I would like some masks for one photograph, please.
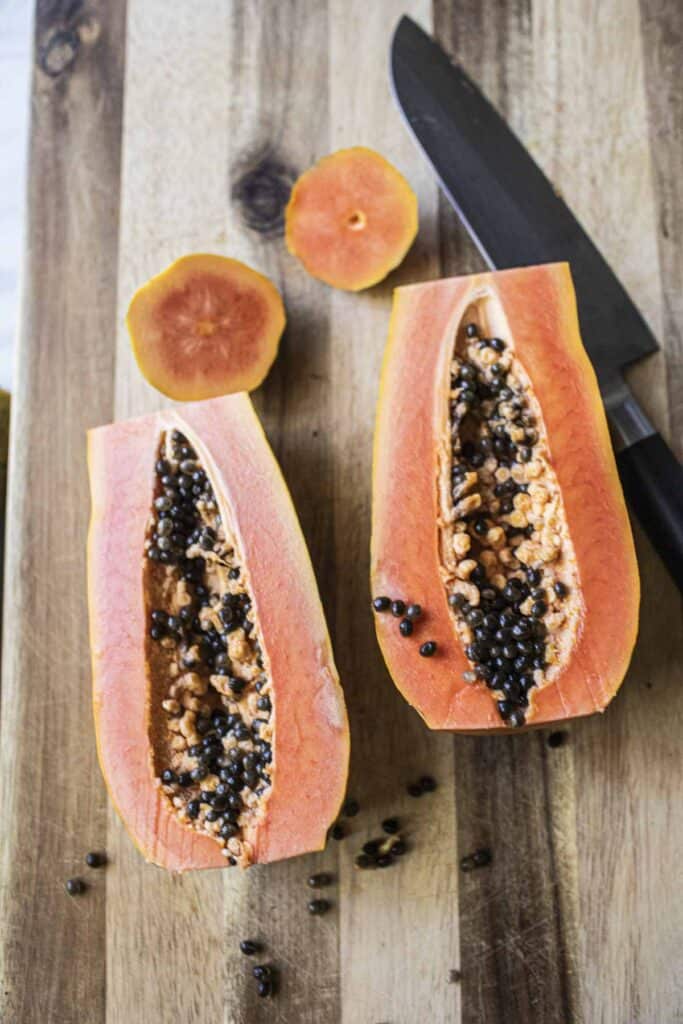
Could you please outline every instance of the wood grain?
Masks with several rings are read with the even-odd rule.
[[[333,392],[329,428],[339,440],[335,452],[336,652],[348,696],[352,733],[351,787],[366,809],[358,825],[360,836],[342,847],[340,947],[341,965],[341,1019],[344,1024],[385,1021],[401,1024],[422,1020],[449,1022],[458,1018],[459,988],[449,982],[450,971],[458,967],[457,893],[452,742],[446,735],[430,734],[392,686],[380,661],[368,604],[371,444],[378,384],[392,287],[438,273],[436,258],[436,190],[427,169],[403,128],[391,101],[386,72],[387,35],[402,13],[410,13],[430,29],[431,13],[427,2],[370,4],[357,0],[336,0],[331,6],[330,148],[362,143],[380,150],[407,175],[418,194],[422,229],[419,241],[398,273],[365,295],[332,293],[331,310]],[[387,814],[397,814],[405,822],[412,850],[408,859],[394,870],[371,874],[354,871],[352,858]],[[418,801],[405,795],[405,783],[429,771],[442,782],[439,791]]]
[[[11,402],[10,393],[0,389],[0,568],[0,587],[4,573],[4,546],[7,516],[7,508],[6,504],[7,496],[10,414]],[[0,588],[0,622],[2,618],[3,592]],[[2,655],[2,635],[0,626],[0,664]]]
[[[627,685],[604,719],[573,723],[563,748],[547,748],[542,736],[456,740],[456,777],[460,849],[488,843],[494,850],[494,868],[461,886],[463,1021],[655,1021],[681,1009],[670,975],[672,933],[681,931],[680,915],[664,905],[681,878],[669,842],[680,843],[681,819],[670,809],[664,777],[675,758],[674,740],[683,710],[673,670],[674,655],[681,650],[680,603],[666,574],[639,536],[644,597],[640,640]],[[436,21],[452,51],[496,102],[605,252],[655,329],[661,328],[661,283],[638,13],[636,5],[579,3],[535,6],[514,3],[458,5],[456,18],[446,3]],[[666,378],[663,356],[636,369],[633,386],[666,433]],[[663,857],[669,884],[653,890],[638,883],[665,819],[672,823]],[[443,246],[447,270],[478,267],[478,259],[448,214],[443,221],[450,238]],[[656,812],[650,803],[654,792],[664,796]],[[621,60],[613,61],[617,25]],[[657,612],[663,592],[669,595],[665,610]],[[656,744],[662,758],[647,758]],[[617,180],[618,189],[599,186]],[[660,689],[662,703],[652,697]]]
[[[683,233],[683,178],[677,170],[683,165],[683,92],[680,87],[680,70],[683,57],[683,6],[676,0],[640,0],[640,18],[648,115],[648,133],[653,175],[660,277],[661,329],[665,344],[666,368],[666,400],[668,408],[668,424],[659,419],[663,432],[669,426],[668,437],[679,457],[683,457],[683,296],[680,285],[683,275],[683,247],[680,243]],[[664,410],[661,404],[658,410],[660,417]]]
[[[301,521],[328,614],[335,600],[332,475],[334,450],[325,412],[331,396],[330,343],[326,293],[285,254],[282,235],[284,208],[293,179],[328,147],[328,7],[298,1],[276,6],[261,1],[236,6],[230,30],[229,60],[232,84],[225,123],[229,141],[227,229],[231,252],[273,277],[283,293],[289,321],[278,360],[265,385],[256,396],[257,406],[290,487]],[[340,1003],[338,941],[338,847],[334,842],[326,852],[254,870],[244,877],[233,875],[226,880],[226,946],[230,964],[225,995],[228,1018],[240,1024],[276,1019],[307,1024],[338,1019]],[[278,968],[279,988],[276,1008],[260,1000],[238,948],[239,938],[254,931],[265,943],[270,960]],[[309,874],[323,870],[332,873],[336,884],[318,895],[328,898],[334,907],[325,917],[310,917],[306,902],[316,895],[305,883]],[[306,61],[296,62],[300,53],[308,55]]]
[[[82,899],[69,899],[63,885],[70,875],[85,874],[83,858],[87,850],[105,846],[105,793],[96,761],[92,722],[85,597],[84,544],[89,505],[84,450],[85,429],[112,417],[113,347],[125,4],[90,3],[86,12],[66,3],[41,4],[37,10],[23,310],[12,412],[5,601],[2,723],[0,761],[0,914],[2,941],[0,968],[0,1018],[9,1024],[45,1021],[66,1024],[103,1020],[105,999],[105,878],[90,871],[91,891]]]
[[[574,953],[577,927],[577,904],[574,817],[573,755],[570,747],[547,748],[547,734],[531,733],[524,736],[459,737],[454,741],[458,818],[458,848],[461,858],[482,847],[493,852],[492,868],[469,873],[462,879],[460,905],[463,1023],[537,1021],[561,1023],[577,1018]],[[527,5],[514,2],[503,4],[458,4],[454,17],[448,4],[437,6],[437,31],[441,42],[468,70],[522,135],[533,119],[529,107],[539,84],[530,76],[533,49],[531,11]],[[482,267],[481,258],[448,207],[442,204],[442,249],[444,273],[474,272]]]
[[[215,1024],[422,1024],[663,1024],[683,1020],[683,994],[676,970],[683,925],[679,784],[682,725],[680,599],[646,541],[637,533],[644,592],[640,642],[624,689],[605,716],[569,725],[563,746],[549,746],[547,731],[514,737],[457,737],[429,733],[389,682],[374,640],[367,583],[371,448],[377,381],[394,285],[479,268],[479,258],[437,190],[390,100],[385,59],[392,26],[406,12],[434,32],[501,109],[588,227],[662,340],[664,351],[633,371],[633,385],[657,425],[681,451],[683,428],[682,200],[683,110],[678,79],[683,60],[683,10],[677,0],[483,0],[284,0],[204,0],[198,5],[139,0],[107,4],[38,0],[25,295],[12,428],[0,761],[0,1018],[4,1024]],[[352,718],[351,792],[362,804],[345,840],[316,855],[268,867],[172,878],[143,863],[105,801],[92,741],[82,550],[89,509],[82,440],[86,426],[159,408],[163,401],[135,370],[122,323],[132,290],[178,255],[194,250],[230,253],[272,276],[284,294],[289,320],[280,355],[256,402],[296,502],[317,573]],[[403,267],[380,286],[357,296],[334,291],[307,276],[282,245],[283,207],[294,177],[324,153],[353,143],[378,148],[406,174],[420,196],[421,235]],[[402,817],[411,853],[387,872],[358,872],[353,857],[389,813]],[[260,1001],[237,942],[247,936],[262,939],[281,979],[277,1000]],[[61,888],[88,848],[106,845],[111,862],[82,900],[69,900]],[[320,919],[306,914],[309,872],[331,871],[331,913]],[[484,845],[493,851],[492,866],[463,876],[458,858]],[[412,801],[404,783],[428,770],[440,781],[437,793]]]
[[[144,381],[135,367],[123,322],[133,290],[179,255],[193,251],[223,251],[225,238],[227,135],[224,101],[231,87],[226,55],[230,11],[220,0],[203,3],[201,20],[188,5],[169,5],[162,0],[131,0],[128,10],[118,285],[115,414],[119,419],[157,409],[165,401]],[[143,862],[111,810],[107,838],[117,868],[107,873],[107,1024],[125,1024],[146,1020],[164,1023],[220,1020],[227,962],[223,945],[223,873],[207,872],[174,878]]]

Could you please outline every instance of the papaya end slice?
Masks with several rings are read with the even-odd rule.
[[[129,306],[126,322],[134,355],[142,374],[153,387],[176,401],[197,401],[235,392],[253,390],[261,384],[275,359],[286,320],[284,306],[278,290],[269,279],[238,260],[215,254],[191,254],[181,257],[137,290]]]
[[[384,279],[390,271],[401,263],[414,240],[418,230],[418,209],[416,195],[402,174],[380,154],[370,149],[360,146],[340,150],[322,159],[298,178],[292,191],[285,218],[285,237],[288,250],[299,259],[309,274],[336,288],[351,291],[366,289]]]

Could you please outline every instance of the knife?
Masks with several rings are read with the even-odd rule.
[[[568,260],[575,284],[582,337],[597,376],[617,452],[616,459],[625,495],[680,590],[683,591],[683,468],[636,401],[623,376],[624,367],[659,348],[655,338],[611,268],[525,148],[473,82],[417,24],[404,15],[392,39],[390,67],[394,97],[413,136],[431,164],[444,191],[490,268],[498,269]]]

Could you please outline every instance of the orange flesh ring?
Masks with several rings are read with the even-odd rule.
[[[427,660],[418,656],[418,643],[400,637],[391,616],[376,616],[378,638],[395,683],[431,728],[470,731],[505,728],[490,694],[483,685],[464,682],[462,674],[472,668],[457,636],[440,574],[438,474],[438,448],[443,435],[450,363],[456,331],[472,302],[492,301],[503,311],[515,349],[539,402],[576,559],[584,611],[569,660],[554,683],[532,691],[527,723],[535,726],[604,710],[619,686],[627,669],[637,630],[639,583],[632,538],[595,376],[580,340],[574,292],[567,264],[558,264],[433,282],[397,290],[383,369],[375,439],[373,481],[372,592],[418,601],[426,611],[419,638],[438,641],[438,655]]]

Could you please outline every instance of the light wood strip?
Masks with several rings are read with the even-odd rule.
[[[342,896],[340,934],[342,1021],[346,1024],[411,1024],[422,1020],[451,1024],[459,1019],[459,986],[449,982],[450,970],[458,968],[457,877],[454,854],[453,744],[448,737],[429,733],[393,687],[381,663],[370,613],[368,580],[371,448],[380,365],[387,331],[392,287],[437,274],[436,189],[427,167],[411,141],[391,100],[387,72],[388,50],[392,29],[402,13],[410,13],[430,29],[430,6],[425,2],[369,4],[335,0],[330,7],[331,110],[331,149],[360,143],[378,149],[405,173],[420,197],[421,237],[402,268],[381,285],[357,296],[334,291],[331,303],[333,397],[329,425],[337,440],[335,466],[335,539],[337,586],[335,633],[337,655],[349,696],[353,743],[350,787],[364,807],[341,851]],[[378,834],[380,820],[391,813],[404,820],[412,849],[402,863],[380,872],[356,872],[352,863],[364,840]],[[441,784],[438,792],[415,801],[405,794],[405,783],[425,772],[433,773]]]
[[[624,688],[603,719],[595,718],[574,726],[580,928],[577,948],[581,1013],[584,1020],[613,1022],[675,1019],[671,972],[676,934],[681,934],[683,907],[672,904],[670,893],[680,888],[681,872],[676,851],[681,847],[683,825],[670,784],[672,765],[680,761],[681,706],[679,673],[674,668],[682,653],[680,599],[661,564],[636,528],[643,592],[639,643]],[[545,38],[556,40],[554,67],[542,80],[555,82],[547,96],[551,120],[553,105],[562,115],[553,153],[548,146],[541,159],[553,159],[556,181],[662,340],[662,283],[657,242],[658,229],[637,2],[577,2],[556,8],[555,19],[535,23],[534,51],[544,71]],[[656,422],[666,428],[666,352],[641,364],[630,376],[637,394]],[[540,119],[544,140],[551,136]]]
[[[84,561],[89,502],[85,455],[85,429],[110,417],[113,397],[112,379],[125,5],[92,2],[87,13],[64,2],[40,6],[36,15],[26,252],[23,274],[22,324],[18,342],[12,414],[6,572],[0,774],[0,1018],[8,1024],[78,1024],[103,1020],[105,993],[105,876],[84,867],[85,852],[105,846],[105,793],[97,765],[92,725]],[[63,889],[67,877],[86,876],[92,888],[80,897],[70,898]]]
[[[458,851],[461,858],[482,847],[492,851],[493,865],[462,877],[459,906],[461,938],[463,1020],[465,1024],[542,1021],[562,1024],[574,1018],[576,1000],[573,949],[578,914],[574,846],[573,757],[570,749],[547,749],[545,733],[520,736],[457,737],[455,770],[458,811]],[[502,4],[437,4],[438,37],[524,138],[533,124],[533,103],[531,13],[527,4],[514,2]],[[441,204],[443,272],[447,274],[471,273],[482,268],[481,258],[451,210]]]
[[[145,383],[135,365],[123,322],[134,289],[177,257],[190,251],[226,251],[225,219],[228,136],[226,101],[231,86],[228,61],[229,9],[221,0],[203,2],[200,16],[190,6],[154,0],[131,0],[128,13],[119,267],[115,414],[118,419],[160,408],[165,401]],[[143,862],[113,811],[109,813],[109,844],[116,866],[107,874],[107,1024],[206,1022],[222,1019],[225,971],[222,916],[223,872],[206,872],[174,878]]]
[[[334,606],[333,493],[333,438],[327,414],[332,390],[327,291],[308,276],[285,250],[283,238],[284,205],[295,177],[328,147],[328,6],[299,0],[279,5],[248,0],[232,7],[229,56],[231,85],[228,101],[227,232],[230,252],[269,275],[281,290],[287,306],[288,325],[275,366],[254,398],[289,485],[306,536],[328,615]],[[295,1021],[307,1024],[339,1020],[338,935],[339,892],[336,842],[331,842],[325,852],[250,870],[246,876],[226,873],[225,927],[227,963],[226,1014],[230,1022]],[[278,969],[278,994],[273,1002],[259,999],[250,971],[252,963],[238,952],[239,939],[254,934],[265,946],[265,959]],[[325,869],[336,879],[329,889],[314,891],[305,884],[309,874]],[[326,897],[334,908],[324,917],[311,917],[306,909],[309,899]],[[297,609],[284,606],[283,612],[297,629]]]
[[[668,438],[679,458],[683,457],[683,296],[680,283],[683,278],[683,180],[679,170],[683,163],[683,91],[680,86],[681,70],[683,63],[683,5],[676,0],[640,0],[640,22],[648,112],[649,139],[655,189],[657,240],[660,266],[662,321],[661,334],[665,352],[668,413]],[[659,419],[658,425],[666,433],[667,424]]]

